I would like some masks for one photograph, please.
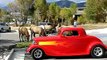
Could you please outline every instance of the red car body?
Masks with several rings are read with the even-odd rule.
[[[35,43],[31,44],[28,48],[26,52],[29,53],[31,53],[32,50],[36,48],[42,49],[46,55],[51,56],[72,56],[85,55],[89,55],[91,51],[91,50],[94,46],[99,45],[103,47],[103,48],[107,50],[107,46],[106,46],[100,41],[101,40],[96,37],[87,35],[84,29],[82,28],[78,28],[72,27],[74,28],[63,28],[59,29],[58,35],[54,36],[40,37],[35,38],[33,39]],[[64,32],[66,31],[73,31],[76,33],[72,36],[64,36]]]

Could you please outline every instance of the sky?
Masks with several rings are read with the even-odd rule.
[[[0,4],[6,5],[11,2],[15,1],[13,0],[0,0]]]
[[[0,0],[0,4],[4,5],[4,6],[11,2],[15,1],[13,0]],[[69,0],[71,1],[78,2],[85,1],[87,0]],[[47,0],[49,2],[58,1],[60,0]]]

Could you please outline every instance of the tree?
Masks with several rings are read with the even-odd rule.
[[[19,11],[19,9],[16,2],[15,1],[13,2],[8,4],[9,10],[9,12],[15,12]]]
[[[86,22],[86,20],[84,16],[81,16],[77,19],[79,25],[80,24],[85,24]]]
[[[74,20],[73,15],[75,15],[77,10],[77,5],[78,4],[74,3],[70,5],[71,17],[71,24],[73,25]]]
[[[1,12],[1,8],[0,11],[0,18],[2,16]]]
[[[1,17],[6,14],[7,14],[7,11],[3,9],[0,9],[0,17]]]
[[[77,10],[77,5],[78,4],[74,3],[73,4],[72,3],[70,7],[71,15],[75,15],[75,14]]]
[[[104,22],[105,21],[105,13],[104,10],[105,10],[105,6],[107,7],[107,5],[106,4],[107,3],[106,0],[87,0],[87,3],[86,3],[86,9],[85,8],[86,16],[88,20],[91,20],[95,22]],[[93,3],[94,2],[94,3]],[[106,2],[106,3],[105,3]]]
[[[15,25],[18,26],[17,22],[19,17],[17,16],[16,16],[15,12],[16,14],[19,10],[19,9],[15,1],[13,2],[8,4],[9,10],[8,12],[10,13],[10,19],[13,20],[14,18]]]
[[[28,17],[30,13],[30,8],[31,8],[34,1],[35,0],[25,0],[27,1],[23,0],[16,0],[17,5],[19,9],[20,14],[21,12],[21,17],[23,21],[23,24],[27,24],[26,23],[28,19]]]
[[[56,9],[56,14],[55,18],[56,20],[60,17],[60,13],[59,15],[61,9],[57,4]]]
[[[0,9],[0,20],[3,22],[8,22],[6,21],[7,15],[9,18],[8,13],[6,10],[2,9]],[[9,20],[8,18],[7,20]]]
[[[107,13],[107,0],[103,0],[102,5],[104,6],[103,8]]]
[[[107,0],[101,0],[103,1],[102,4],[103,8],[102,9],[104,12],[104,16],[105,20],[103,21],[106,21],[107,19]]]
[[[52,19],[50,20],[55,20],[53,21],[54,23],[56,19],[57,20],[59,17],[60,7],[55,3],[51,3],[49,6],[49,8],[48,17]]]
[[[44,19],[45,20],[47,13],[47,6],[48,8],[46,0],[35,0],[34,5],[35,11],[38,11],[39,14],[38,14],[43,22]],[[34,16],[34,18],[36,14],[37,15],[36,13]]]
[[[13,2],[8,4],[10,14],[13,20],[14,19],[17,27],[17,21],[19,21],[19,22],[24,24],[22,25],[26,24],[26,23],[28,19],[28,17],[33,15],[34,9],[33,4],[34,0],[25,0],[27,1],[23,0],[16,0]]]
[[[0,8],[0,22],[1,20],[2,12]]]
[[[62,25],[64,22],[65,19],[68,24],[69,20],[70,16],[71,18],[71,13],[70,9],[66,8],[62,8],[60,12],[60,16],[62,19]]]
[[[49,10],[50,16],[53,20],[54,19],[56,15],[56,3],[51,3],[49,6]]]

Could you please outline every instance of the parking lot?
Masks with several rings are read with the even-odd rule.
[[[54,57],[50,57],[47,59],[43,59],[46,60],[107,60],[107,57],[103,58],[92,58],[85,56],[79,57],[81,56],[77,56],[75,57],[60,57],[58,58]],[[18,31],[16,30],[11,31],[13,32],[0,33],[0,40],[12,40],[19,41]],[[88,34],[96,36],[102,40],[103,42],[103,43],[107,45],[107,33],[96,33],[96,31],[93,31],[92,33],[89,31],[87,31]],[[32,56],[26,55],[25,54],[25,50],[20,52],[19,50],[20,54],[17,55],[17,52],[14,56],[16,55],[17,57],[16,56],[17,60],[32,60],[34,60],[30,57]],[[13,58],[13,60],[16,60],[16,59]],[[103,31],[104,31],[104,30],[103,29]],[[94,32],[94,33],[93,34],[93,32]],[[106,56],[107,56],[107,55],[106,54]]]

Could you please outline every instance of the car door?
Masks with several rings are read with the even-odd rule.
[[[62,44],[60,45],[59,45],[62,51],[62,53],[66,55],[67,56],[77,55],[82,54],[83,48],[84,48],[82,43],[80,42],[83,42],[83,38],[85,37],[80,37],[77,31],[70,31],[72,30],[68,31],[69,32],[73,32],[70,34],[66,35],[65,32],[67,32],[66,30],[63,34],[62,40]]]

